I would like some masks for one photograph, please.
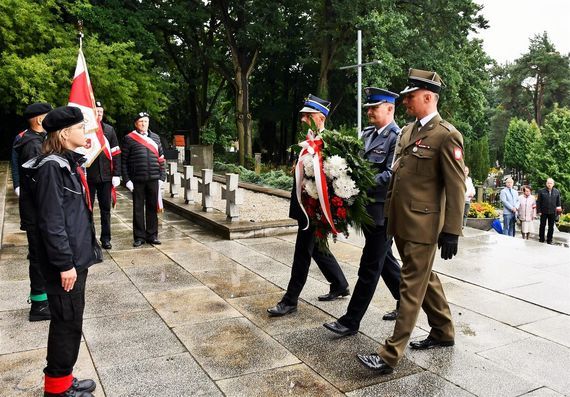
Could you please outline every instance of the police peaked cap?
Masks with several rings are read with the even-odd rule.
[[[426,89],[435,93],[439,93],[441,90],[443,82],[440,76],[436,72],[417,69],[410,69],[409,71],[407,87],[399,93],[402,95],[421,89]]]
[[[48,103],[36,103],[29,105],[25,110],[23,114],[24,118],[29,119],[48,113],[52,110],[52,106]]]
[[[327,100],[324,100],[313,95],[309,94],[304,103],[304,107],[298,112],[303,113],[315,113],[320,112],[326,117],[329,115],[331,102]]]
[[[48,113],[43,120],[42,125],[45,131],[48,133],[54,132],[81,122],[84,120],[83,114],[79,108],[74,106],[63,106],[55,109]]]
[[[140,112],[135,116],[134,121],[134,122],[138,121],[140,119],[145,117],[150,118],[150,115],[146,112]]]
[[[388,103],[395,104],[396,100],[399,96],[399,95],[393,92],[387,90],[374,87],[366,87],[364,90],[366,97],[365,103],[363,105],[365,108],[379,105],[383,103]]]

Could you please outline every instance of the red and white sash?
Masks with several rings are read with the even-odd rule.
[[[155,141],[151,139],[148,135],[143,136],[135,130],[127,135],[135,141],[144,146],[156,156],[159,166],[163,164],[165,160],[163,155],[159,155],[158,146]],[[162,192],[160,188],[160,181],[159,183],[158,195],[157,206],[157,212],[163,212],[163,207]]]

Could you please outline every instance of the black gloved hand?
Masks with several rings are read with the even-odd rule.
[[[453,256],[457,254],[458,248],[458,235],[450,234],[445,232],[441,232],[438,239],[438,248],[441,248],[441,257],[445,260],[451,259]]]

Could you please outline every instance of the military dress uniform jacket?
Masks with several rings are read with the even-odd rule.
[[[393,122],[384,128],[380,135],[376,131],[376,127],[372,126],[368,127],[363,130],[362,139],[365,145],[363,155],[371,164],[375,174],[375,187],[367,192],[368,197],[375,201],[367,206],[367,211],[374,220],[377,225],[383,225],[385,216],[384,211],[384,205],[392,175],[392,171],[391,167],[395,152],[395,144],[401,129]]]
[[[101,151],[97,158],[93,161],[87,171],[87,179],[89,183],[95,183],[110,182],[114,176],[121,177],[121,153],[117,137],[114,128],[108,124],[104,123],[101,123],[105,137],[109,143],[110,151],[112,158],[112,164],[103,151]]]
[[[461,133],[450,124],[437,115],[418,131],[414,123],[408,124],[402,131],[400,141],[396,148],[396,161],[393,167],[393,176],[388,193],[387,202],[388,234],[409,241],[426,244],[436,244],[440,231],[461,236],[465,188],[464,178],[463,141]]]

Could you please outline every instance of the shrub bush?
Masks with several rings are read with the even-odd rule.
[[[475,202],[471,204],[468,215],[469,218],[496,218],[496,210],[491,204],[484,202]]]
[[[242,181],[275,188],[287,190],[291,190],[293,183],[293,177],[283,170],[282,169],[269,171],[258,175],[253,171],[247,169],[247,168],[233,164],[228,164],[216,161],[214,163],[214,169],[216,172],[231,173],[236,173],[240,175],[240,180]]]

